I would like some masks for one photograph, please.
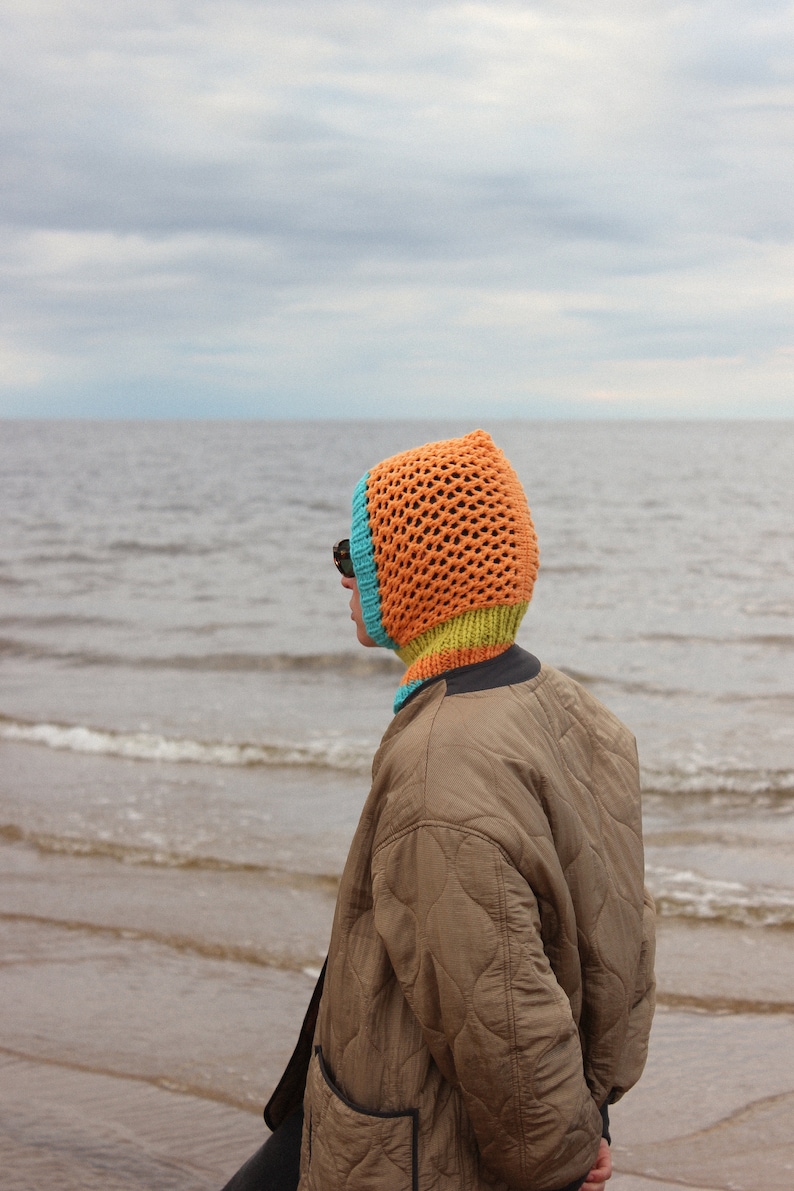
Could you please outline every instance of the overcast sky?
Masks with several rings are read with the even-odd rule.
[[[792,416],[794,405],[794,3],[765,0],[577,0],[543,3],[296,0],[1,0],[0,414],[8,416],[691,416]]]

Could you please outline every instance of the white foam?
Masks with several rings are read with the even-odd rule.
[[[751,886],[739,882],[708,878],[690,870],[678,870],[661,866],[648,866],[645,879],[661,913],[667,916],[687,917],[705,920],[719,920],[746,926],[794,926],[794,889],[761,885]]]
[[[126,733],[92,728],[80,725],[69,726],[50,723],[25,723],[2,718],[0,722],[0,739],[78,753],[121,757],[144,761],[203,764],[221,766],[311,766],[365,772],[371,763],[372,748],[370,744],[334,739],[318,739],[300,743],[288,742],[261,743],[207,742],[168,737],[148,732]]]
[[[642,784],[644,792],[665,795],[690,795],[706,797],[717,801],[734,799],[758,801],[786,799],[794,793],[794,771],[787,769],[744,768],[697,761],[670,767],[666,770],[645,766],[642,770]]]

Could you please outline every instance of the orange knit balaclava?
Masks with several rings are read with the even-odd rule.
[[[395,711],[422,682],[449,669],[498,656],[510,647],[531,596],[538,568],[537,540],[523,488],[507,459],[485,431],[478,430],[462,438],[426,444],[383,461],[364,476],[354,492],[351,537],[351,551],[367,632],[379,644],[394,649],[409,666],[395,698]]]

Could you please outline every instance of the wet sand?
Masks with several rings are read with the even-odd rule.
[[[64,1191],[124,1191],[181,1188],[185,1191],[209,1191],[220,1186],[266,1136],[260,1116],[199,1097],[164,1090],[146,1081],[121,1078],[0,1055],[2,1120],[0,1128],[0,1156],[6,1189],[46,1185]],[[704,1080],[711,1097],[714,1076],[723,1079],[729,1059],[766,1046],[779,1051],[779,1066],[784,1069],[792,1038],[790,1022],[785,1030],[742,1019],[728,1023],[706,1018],[692,1030],[691,1016],[675,1012],[661,1015],[645,1082],[612,1111],[616,1137],[638,1139],[629,1145],[617,1139],[613,1147],[615,1171],[611,1186],[618,1191],[668,1191],[680,1187],[712,1191],[790,1191],[794,1180],[794,1146],[791,1135],[794,1089],[765,1096],[754,1078],[742,1089],[730,1084],[722,1104],[703,1108]],[[792,1088],[788,1071],[773,1069],[767,1086]],[[722,1058],[714,1060],[714,1047],[726,1047]],[[690,1044],[685,1057],[680,1044],[685,1037]],[[735,1108],[749,1094],[754,1099]],[[682,1096],[682,1073],[687,1082]]]
[[[615,1175],[611,1184],[615,1191],[669,1191],[682,1186],[707,1191],[789,1191],[794,1187],[794,997],[794,948],[788,931],[751,931],[720,925],[663,920],[659,924],[657,956],[658,1007],[651,1038],[647,1068],[639,1085],[611,1110]]]
[[[662,1007],[655,1022],[647,1071],[639,1085],[612,1110],[613,1160],[618,1175],[612,1185],[622,1191],[645,1188],[645,1179],[654,1187],[671,1185],[736,1191],[790,1191],[794,1183],[794,1080],[791,1067],[794,1024],[788,1015],[714,1015],[670,1011]]]
[[[4,1006],[0,1042],[0,1161],[6,1191],[45,1185],[65,1191],[179,1188],[195,1191],[220,1187],[266,1136],[260,1110],[290,1052],[313,983],[312,973],[204,954],[125,929],[64,927],[20,913],[0,918],[0,998]],[[659,940],[659,1000],[647,1070],[639,1086],[612,1110],[616,1191],[665,1191],[685,1187],[716,1191],[790,1191],[794,1183],[794,1015],[791,1004],[792,952],[788,932],[763,932],[662,921]]]
[[[211,1100],[168,1092],[147,1082],[98,1074],[60,1065],[32,1062],[0,1053],[0,1161],[4,1188],[51,1188],[55,1191],[165,1191],[172,1188],[182,1191],[209,1191],[222,1185],[238,1154],[244,1152],[256,1135],[256,1122],[252,1115]]]

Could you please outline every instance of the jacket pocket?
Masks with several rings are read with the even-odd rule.
[[[311,1153],[304,1175],[306,1191],[412,1191],[418,1191],[418,1110],[376,1111],[365,1109],[349,1100],[335,1084],[325,1063],[321,1047],[316,1045],[307,1080],[307,1103],[311,1112]]]

